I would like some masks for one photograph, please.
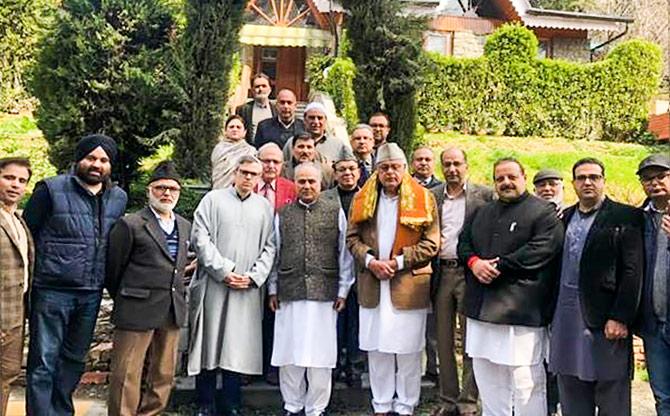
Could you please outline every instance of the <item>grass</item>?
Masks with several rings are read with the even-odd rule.
[[[640,204],[645,197],[635,173],[640,160],[654,152],[666,152],[670,150],[667,144],[651,147],[634,144],[579,140],[579,141],[556,138],[471,136],[450,132],[437,134],[427,134],[424,139],[428,145],[434,148],[436,155],[446,146],[455,146],[461,148],[467,152],[471,179],[476,182],[491,185],[492,166],[494,161],[501,157],[512,156],[518,158],[525,167],[530,187],[533,175],[542,168],[553,168],[563,173],[565,180],[565,199],[568,204],[577,201],[570,182],[571,168],[574,162],[583,157],[596,157],[603,161],[606,167],[607,187],[607,194],[614,199],[636,205]]]
[[[566,202],[573,203],[576,199],[569,181],[571,165],[581,157],[592,156],[600,158],[606,164],[607,184],[608,194],[614,199],[637,205],[645,198],[635,174],[639,161],[652,152],[670,151],[668,145],[658,146],[653,148],[632,144],[590,141],[574,141],[558,138],[536,138],[530,137],[520,138],[464,135],[452,132],[436,134],[425,134],[425,142],[432,147],[437,155],[446,146],[456,146],[465,150],[468,155],[471,179],[477,183],[491,184],[491,166],[497,158],[505,156],[515,156],[525,165],[529,181],[540,168],[550,167],[561,171],[566,179]],[[47,154],[48,146],[31,115],[8,115],[0,114],[0,157],[24,155],[32,160],[34,174],[28,191],[39,179],[57,174],[55,168],[49,163]],[[155,155],[142,161],[141,170],[150,171],[158,161],[170,157],[172,153],[172,146],[163,146],[158,148]]]

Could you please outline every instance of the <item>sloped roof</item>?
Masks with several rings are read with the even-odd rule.
[[[311,0],[319,12],[323,13],[336,12],[342,13],[345,11],[339,1],[335,0]]]
[[[632,18],[617,16],[555,10],[543,9],[533,7],[528,0],[497,0],[510,3],[526,26],[533,27],[560,29],[607,31],[616,31],[620,30],[624,24],[633,22]]]

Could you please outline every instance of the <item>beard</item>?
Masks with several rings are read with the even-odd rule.
[[[148,194],[149,204],[152,208],[160,213],[166,214],[172,212],[176,205],[178,201],[173,201],[175,202],[169,203],[161,202],[159,198],[155,197],[150,191]]]
[[[80,164],[76,164],[76,176],[80,178],[84,182],[89,185],[97,185],[101,183],[105,182],[109,180],[110,174],[104,172],[104,170],[99,169],[91,167],[85,168]],[[92,175],[92,172],[98,172],[99,176]]]

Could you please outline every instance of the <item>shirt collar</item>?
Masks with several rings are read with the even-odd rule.
[[[276,191],[276,185],[277,179],[275,179],[270,182],[263,182],[261,187],[259,188],[262,190],[263,190],[269,187],[271,189],[274,191]]]
[[[277,116],[277,120],[283,127],[287,129],[291,127],[295,122],[295,117],[287,124],[283,122],[279,116]]]
[[[451,200],[458,199],[465,196],[465,192],[467,189],[467,182],[463,182],[462,188],[463,192],[459,193],[459,195],[454,197],[448,193],[448,188],[446,183],[445,181],[444,194],[445,198]]]
[[[165,221],[157,211],[150,205],[148,206],[156,218],[160,221]],[[175,220],[174,213],[173,211],[170,211],[170,216],[169,221],[173,221]]]
[[[10,207],[4,203],[5,202],[0,201],[0,209],[13,216],[15,213],[17,208],[16,206],[12,207]]]
[[[663,214],[665,212],[662,210],[657,209],[652,200],[649,200],[645,207],[644,206],[644,211],[648,212],[649,213]]]

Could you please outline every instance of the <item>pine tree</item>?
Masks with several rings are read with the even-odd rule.
[[[416,92],[419,83],[421,47],[421,35],[425,26],[425,20],[402,13],[402,2],[398,0],[346,0],[342,3],[351,13],[347,25],[351,48],[349,53],[357,68],[357,73],[354,83],[357,105],[360,119],[367,121],[370,115],[377,111],[383,111],[390,115],[392,129],[390,139],[396,142],[407,151],[411,150],[414,138],[416,123]]]

